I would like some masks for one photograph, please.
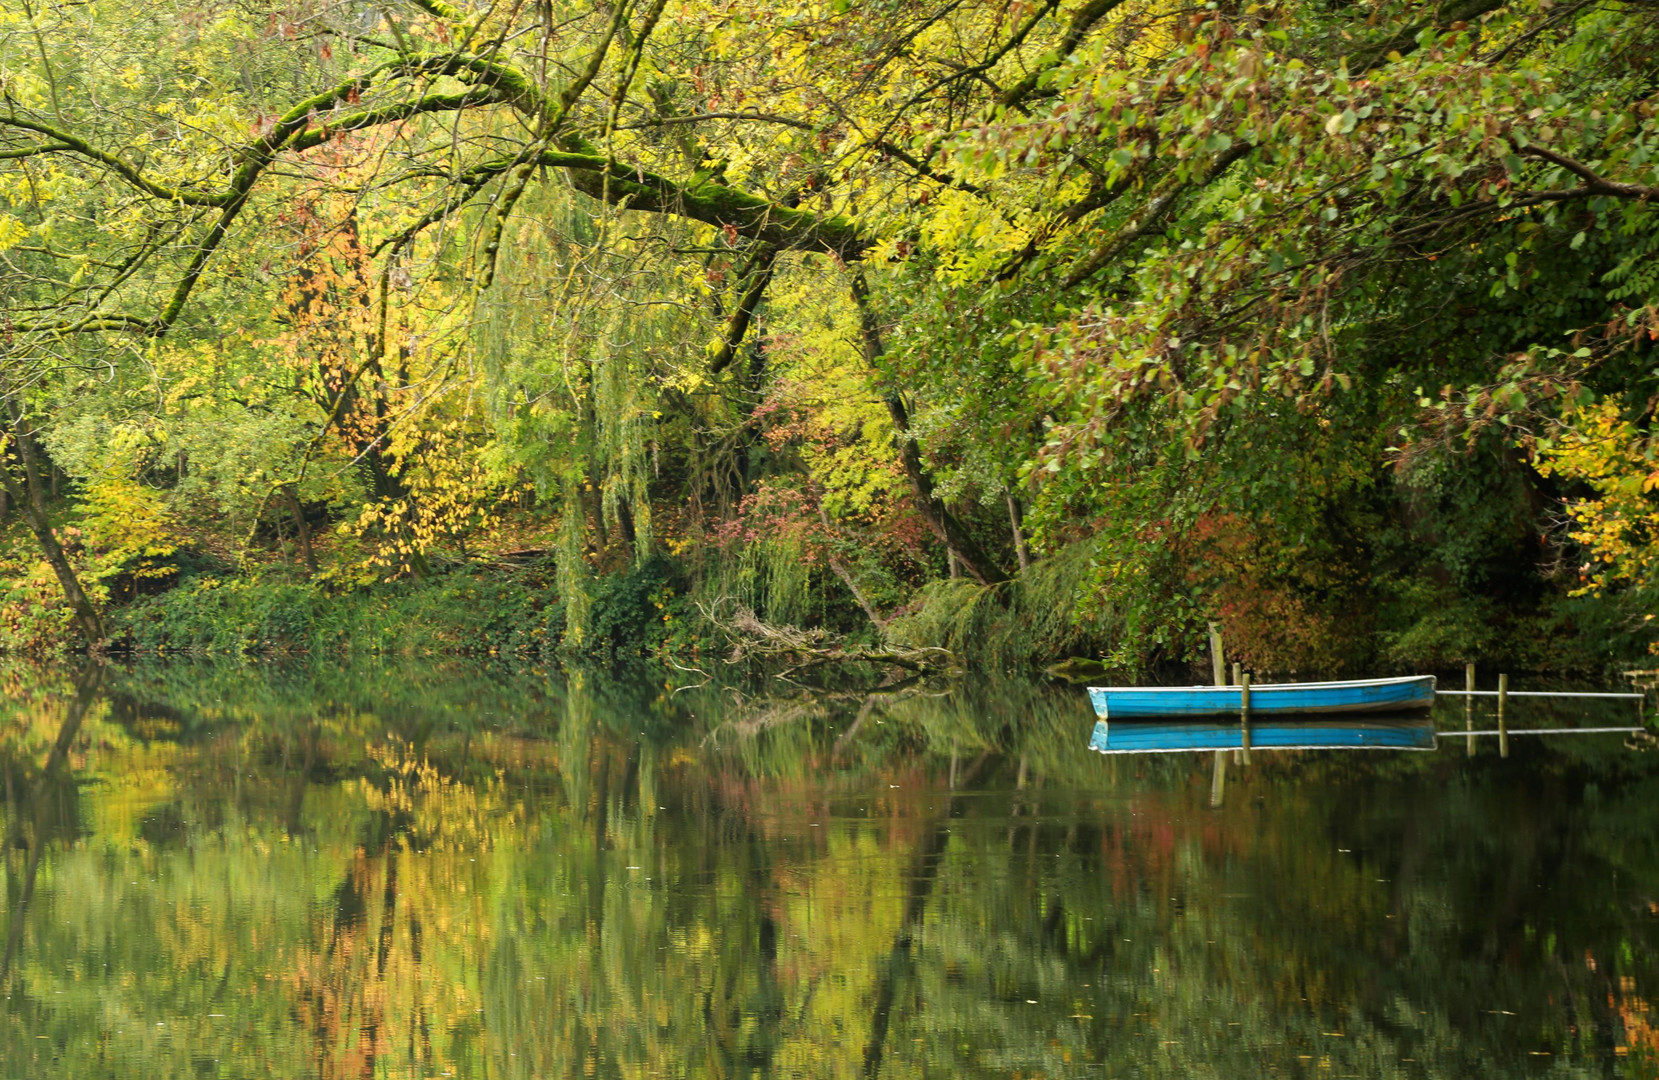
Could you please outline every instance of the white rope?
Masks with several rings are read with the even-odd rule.
[[[1507,697],[1558,697],[1636,700],[1644,699],[1646,695],[1642,693],[1601,692],[1531,691],[1511,691],[1505,692]],[[1436,690],[1437,696],[1482,696],[1495,697],[1500,696],[1500,691]]]

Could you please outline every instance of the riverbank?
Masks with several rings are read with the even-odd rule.
[[[270,657],[497,657],[543,663],[666,655],[725,655],[733,641],[701,614],[710,590],[672,560],[660,557],[616,573],[591,576],[580,598],[579,626],[573,624],[550,559],[515,565],[496,560],[452,567],[425,576],[344,588],[325,582],[218,573],[187,574],[171,588],[109,606],[107,652],[137,656]],[[1513,672],[1598,675],[1642,665],[1647,654],[1647,621],[1614,598],[1553,597],[1525,608],[1454,602],[1418,591],[1339,620],[1326,614],[1293,627],[1240,605],[1225,613],[1221,624],[1229,654],[1260,674],[1338,674],[1457,670],[1467,659]],[[1194,634],[1204,623],[1145,625],[1105,607],[1083,617],[1075,602],[1097,572],[1088,546],[1079,544],[992,587],[954,578],[926,585],[878,629],[836,616],[812,625],[827,642],[850,640],[949,650],[968,671],[1041,671],[1079,677],[1208,671],[1207,641]],[[0,608],[0,652],[41,656],[69,653],[79,642],[63,611],[13,589]]]
[[[962,576],[888,584],[879,593],[852,594],[846,561],[781,555],[763,545],[706,546],[675,558],[660,550],[638,562],[624,549],[578,557],[565,572],[552,549],[525,545],[520,534],[510,543],[427,564],[420,573],[349,575],[352,564],[331,537],[315,544],[320,574],[257,549],[239,562],[204,545],[101,554],[87,541],[69,550],[107,624],[102,652],[143,656],[267,657],[442,656],[588,662],[657,655],[728,655],[738,641],[706,613],[738,604],[767,626],[800,629],[832,653],[839,643],[947,650],[966,671],[1049,672],[1085,678],[1165,676],[1208,678],[1210,622],[1220,625],[1228,657],[1263,677],[1458,671],[1469,660],[1497,670],[1591,676],[1651,665],[1655,624],[1632,591],[1576,596],[1563,584],[1534,579],[1525,590],[1459,588],[1423,571],[1335,574],[1313,582],[1238,568],[1200,580],[1193,567],[1169,560],[1125,568],[1110,537],[1075,539],[990,585]],[[15,526],[8,534],[0,594],[0,654],[51,656],[84,650],[84,640],[48,569]],[[88,534],[83,512],[64,503],[58,531],[72,539]]]

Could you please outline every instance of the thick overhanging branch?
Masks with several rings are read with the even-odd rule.
[[[457,24],[465,24],[467,20],[465,11],[442,0],[410,0],[415,6],[438,18]]]
[[[736,232],[740,236],[784,250],[803,250],[829,252],[846,261],[858,260],[874,243],[846,218],[802,211],[699,177],[682,183],[599,155],[552,151],[542,154],[538,163],[567,170],[574,188],[591,197],[636,210],[678,216]]]
[[[718,374],[730,364],[750,327],[755,313],[773,276],[777,253],[774,248],[764,247],[756,256],[747,284],[719,339],[708,347],[708,369],[711,374]]]
[[[303,151],[316,147],[340,134],[403,121],[427,113],[456,111],[504,101],[499,92],[490,88],[473,88],[461,93],[428,95],[417,100],[346,115],[306,130],[294,138],[285,149]]]
[[[997,104],[1004,107],[1020,107],[1037,89],[1043,76],[1064,62],[1081,44],[1083,39],[1097,23],[1121,4],[1123,0],[1091,0],[1077,10],[1056,48],[1017,83],[1007,89],[999,96]]]
[[[1074,266],[1063,281],[1063,288],[1075,287],[1092,276],[1136,241],[1162,227],[1175,203],[1182,194],[1194,188],[1202,188],[1215,180],[1233,164],[1247,155],[1255,148],[1252,144],[1241,141],[1217,157],[1200,176],[1187,180],[1174,179],[1167,181],[1139,212]]]
[[[14,160],[49,153],[73,150],[74,146],[64,142],[52,142],[25,146],[8,150],[0,151],[0,160]]]
[[[53,141],[0,153],[0,158],[13,159],[48,153],[72,153],[105,166],[113,171],[132,186],[156,198],[172,203],[197,206],[224,206],[230,197],[228,193],[204,193],[162,184],[152,179],[118,156],[99,149],[81,138],[47,124],[16,116],[0,117],[0,127],[9,127],[45,136]]]
[[[1044,241],[1050,237],[1057,228],[1076,223],[1089,214],[1112,204],[1130,188],[1134,177],[1126,174],[1114,183],[1097,185],[1055,217],[1052,223],[1043,229],[1035,230],[1025,246],[1007,260],[997,274],[997,281],[1011,280],[1038,254]]]
[[[425,113],[460,109],[499,102],[543,112],[543,100],[530,79],[512,66],[468,53],[446,53],[400,58],[343,81],[325,91],[302,100],[277,119],[271,130],[231,156],[238,164],[227,187],[215,192],[161,183],[121,157],[53,125],[16,114],[0,117],[0,129],[9,128],[45,136],[48,142],[0,151],[0,159],[15,159],[50,153],[70,153],[108,168],[133,188],[162,201],[190,206],[227,208],[239,202],[279,151],[310,149],[338,133],[399,121]],[[329,114],[341,103],[354,101],[385,76],[410,78],[450,76],[478,84],[464,93],[430,95],[378,109],[366,110],[329,120]]]
[[[398,57],[298,102],[274,122],[268,131],[232,156],[233,171],[225,190],[208,191],[161,183],[119,156],[48,124],[17,116],[0,117],[0,125],[44,137],[44,141],[3,151],[10,159],[48,153],[72,153],[103,165],[140,192],[168,203],[219,210],[159,314],[150,318],[113,311],[14,325],[12,329],[53,335],[122,330],[159,336],[169,331],[266,170],[284,152],[302,153],[341,134],[400,122],[425,114],[457,112],[493,104],[507,104],[537,116],[538,146],[509,158],[486,162],[469,169],[443,203],[399,234],[392,244],[398,247],[478,193],[493,178],[519,167],[521,187],[536,166],[564,169],[576,189],[614,205],[691,219],[781,250],[819,250],[846,260],[859,258],[871,244],[848,219],[812,214],[699,177],[679,182],[597,152],[579,139],[567,139],[568,151],[549,146],[583,92],[596,78],[633,5],[619,3],[585,70],[550,103],[520,69],[493,59],[463,51]],[[338,110],[388,78],[454,78],[473,84],[464,91],[425,94],[410,100],[341,114]],[[420,4],[433,15],[452,20],[463,14],[440,0]],[[649,32],[663,4],[657,3],[640,36]]]
[[[778,125],[811,132],[823,132],[835,125],[821,121],[814,122],[773,113],[765,113],[752,110],[711,112],[656,117],[617,125],[612,130],[642,130],[709,121],[742,121]],[[982,187],[959,179],[939,170],[898,144],[878,135],[867,142],[870,148],[905,165],[918,175],[945,186],[977,194],[985,192]],[[927,151],[930,155],[938,151],[935,144]]]
[[[859,259],[872,243],[848,219],[800,211],[702,178],[683,183],[596,154],[547,150],[479,164],[463,175],[456,192],[393,239],[376,246],[373,255],[402,244],[467,201],[490,180],[519,166],[543,166],[564,170],[578,191],[629,209],[674,215],[724,229],[777,250],[825,251],[847,261]],[[161,337],[177,319],[206,266],[244,206],[263,168],[238,171],[236,199],[227,204],[200,243],[162,313],[152,319],[120,313],[95,313],[79,318],[13,326],[15,330],[64,334],[126,329]],[[438,107],[435,99],[423,99],[429,112]],[[414,101],[403,108],[413,111],[423,103]],[[385,123],[390,114],[384,110],[377,112]],[[307,148],[323,140],[305,142]]]
[[[1605,178],[1583,163],[1543,147],[1534,145],[1521,149],[1521,154],[1552,163],[1584,180],[1586,187],[1561,192],[1537,193],[1562,198],[1578,197],[1581,193],[1647,200],[1659,199],[1659,187],[1615,181]]]
[[[146,332],[153,326],[153,320],[120,313],[90,314],[79,319],[68,320],[14,323],[8,328],[16,333],[44,333],[49,335],[105,332],[110,331]]]

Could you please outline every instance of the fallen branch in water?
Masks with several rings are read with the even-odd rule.
[[[729,733],[745,738],[751,738],[773,728],[803,720],[812,721],[826,719],[837,708],[844,709],[855,703],[860,704],[854,722],[837,739],[831,751],[831,759],[840,757],[868,718],[880,706],[920,696],[941,696],[930,689],[924,674],[910,674],[896,678],[890,675],[879,685],[869,690],[826,690],[792,684],[799,688],[790,694],[770,694],[751,700],[732,690],[738,696],[727,718],[703,738],[704,746],[718,746],[722,735]]]
[[[671,658],[665,658],[669,665],[677,670],[688,673],[693,673],[703,676],[704,682],[676,687],[673,692],[678,693],[684,690],[701,688],[713,680],[713,676],[700,668],[683,666],[677,663]]]
[[[697,606],[704,618],[732,642],[733,650],[726,660],[730,664],[752,659],[793,660],[783,675],[829,664],[852,662],[863,662],[896,666],[921,674],[939,674],[960,670],[954,653],[942,648],[887,645],[850,645],[833,638],[821,629],[808,630],[765,623],[748,607],[728,597]]]

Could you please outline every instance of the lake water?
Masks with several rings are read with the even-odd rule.
[[[967,689],[809,695],[778,681],[724,689],[674,669],[583,675],[422,667],[317,670],[183,665],[73,674],[0,667],[5,849],[0,1078],[487,1077],[1656,1077],[1659,1063],[1659,754],[1627,750],[1623,735],[1512,736],[1504,758],[1494,738],[1441,737],[1435,750],[1253,751],[1249,764],[1206,753],[1104,756],[1086,751],[1092,720],[1083,691],[1008,682]],[[1630,703],[1514,704],[1514,727],[1631,724]],[[1462,704],[1437,707],[1439,727],[1464,727]]]

